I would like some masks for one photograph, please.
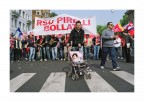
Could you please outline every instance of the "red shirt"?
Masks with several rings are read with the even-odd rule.
[[[100,36],[96,36],[95,46],[96,45],[100,45]]]
[[[10,40],[10,48],[14,48],[14,39],[12,37]]]

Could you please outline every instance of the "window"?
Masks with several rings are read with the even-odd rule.
[[[25,31],[25,24],[23,22],[23,31]]]
[[[23,10],[23,18],[25,18],[25,12]]]
[[[12,18],[12,27],[14,27],[14,18]]]
[[[20,16],[22,16],[22,13],[20,9],[19,12]]]
[[[40,14],[38,10],[36,11],[36,15],[39,15]]]
[[[29,15],[27,15],[27,20],[29,20]]]
[[[21,14],[21,10],[19,10],[20,15]]]
[[[27,31],[29,31],[29,26],[27,26]]]
[[[17,20],[15,18],[15,28],[17,28]]]
[[[19,27],[21,30],[21,22],[19,20]]]
[[[27,13],[26,15],[26,21],[27,19]]]
[[[45,15],[46,19],[48,16],[48,14],[46,12]]]

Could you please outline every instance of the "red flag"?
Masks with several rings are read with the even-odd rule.
[[[128,30],[128,32],[130,36],[134,36],[134,26],[132,22],[129,23],[123,27],[124,29]]]
[[[134,35],[134,29],[132,29],[128,31],[129,35],[133,37]]]
[[[122,27],[125,29],[128,30],[129,27],[134,26],[132,22],[129,23]]]
[[[116,32],[120,32],[124,31],[124,30],[120,23],[116,24],[113,28],[113,31]]]

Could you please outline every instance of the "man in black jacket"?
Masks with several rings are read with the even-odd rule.
[[[74,51],[78,51],[78,50],[83,52],[83,47],[82,47],[84,40],[84,33],[85,33],[83,29],[82,28],[81,22],[79,21],[77,21],[76,24],[76,28],[73,29],[70,34],[69,43],[72,47],[73,52]]]

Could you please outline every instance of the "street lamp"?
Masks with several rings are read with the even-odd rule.
[[[114,9],[111,9],[111,13],[114,13]]]
[[[111,22],[113,19],[113,14],[115,10],[113,9],[111,9]]]

